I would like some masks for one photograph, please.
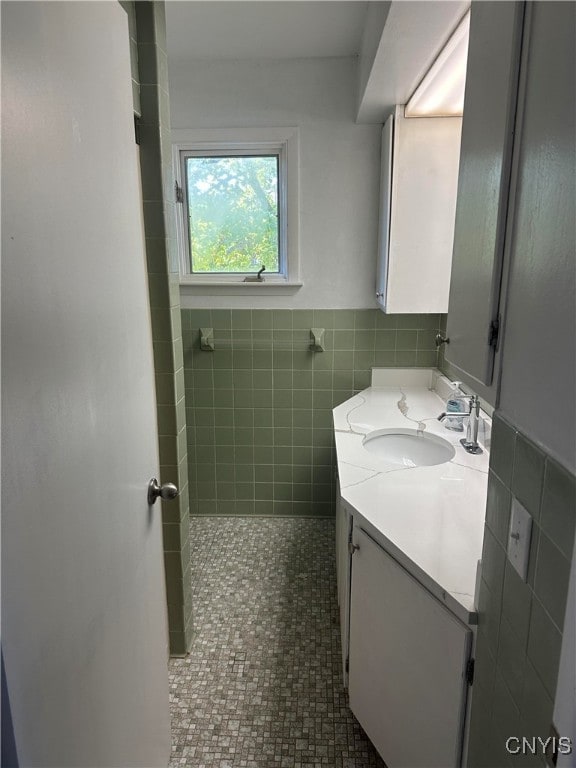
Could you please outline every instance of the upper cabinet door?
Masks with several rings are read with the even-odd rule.
[[[376,297],[381,309],[388,313],[443,313],[447,312],[454,228],[460,145],[461,117],[404,118],[404,106],[397,106],[394,117],[389,118],[384,127],[382,137],[382,157],[379,244]]]
[[[508,207],[512,151],[517,101],[524,4],[517,2],[473,2],[472,6],[456,214],[447,332],[450,342],[445,351],[446,358],[469,384],[490,400],[485,389],[492,383],[497,336],[504,245]]]
[[[381,310],[386,311],[388,268],[388,256],[390,233],[391,199],[392,189],[392,166],[394,118],[392,114],[385,123],[382,132],[380,195],[379,226],[376,290],[376,298]]]

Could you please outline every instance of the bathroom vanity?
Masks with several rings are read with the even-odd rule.
[[[488,475],[490,417],[481,413],[479,438],[483,453],[469,454],[459,441],[467,432],[448,430],[438,419],[451,392],[449,381],[433,369],[373,369],[372,386],[336,408],[333,413],[340,485],[337,514],[337,564],[344,675],[349,689],[350,707],[388,766],[461,766],[465,742],[468,689],[472,681],[476,616],[475,601],[476,568],[481,555]]]

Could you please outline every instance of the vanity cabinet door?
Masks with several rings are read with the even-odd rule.
[[[352,557],[352,576],[350,618],[349,692],[351,709],[389,768],[409,767],[442,768],[461,765],[462,746],[467,686],[465,671],[471,648],[472,632],[431,595],[369,536],[361,528],[354,526],[353,541],[358,547]]]
[[[472,6],[462,133],[447,330],[450,342],[445,349],[446,360],[455,368],[455,376],[465,381],[477,392],[494,405],[494,394],[489,389],[493,378],[499,316],[502,312],[500,301],[517,99],[524,10],[524,4],[517,2],[474,2]]]
[[[351,537],[352,515],[346,504],[340,496],[338,486],[337,493],[336,524],[336,558],[337,586],[340,622],[343,679],[345,688],[347,684],[347,673],[349,626],[350,567],[350,559],[349,544]]]

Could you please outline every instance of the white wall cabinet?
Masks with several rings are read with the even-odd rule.
[[[353,544],[359,548],[352,554],[350,612],[349,667],[349,692],[351,709],[389,768],[411,767],[436,768],[461,765],[467,690],[466,670],[472,644],[472,632],[435,598],[360,527],[355,522],[353,530]]]
[[[445,357],[455,369],[455,374],[489,402],[495,405],[494,373],[499,319],[503,312],[501,304],[504,253],[507,234],[514,137],[517,117],[518,89],[524,10],[524,2],[477,2],[472,4],[464,110],[447,331],[450,341],[445,350]]]
[[[448,309],[460,147],[461,118],[404,118],[404,107],[397,107],[395,113],[384,125],[382,136],[381,181],[376,299],[381,309],[387,313],[446,313]]]

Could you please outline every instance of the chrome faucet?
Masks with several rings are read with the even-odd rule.
[[[477,395],[461,395],[451,398],[452,400],[467,401],[469,404],[469,413],[447,412],[442,413],[438,416],[438,420],[442,422],[447,418],[468,418],[467,432],[466,437],[461,439],[460,441],[466,451],[473,454],[480,454],[483,452],[477,441],[479,424],[480,400]]]

